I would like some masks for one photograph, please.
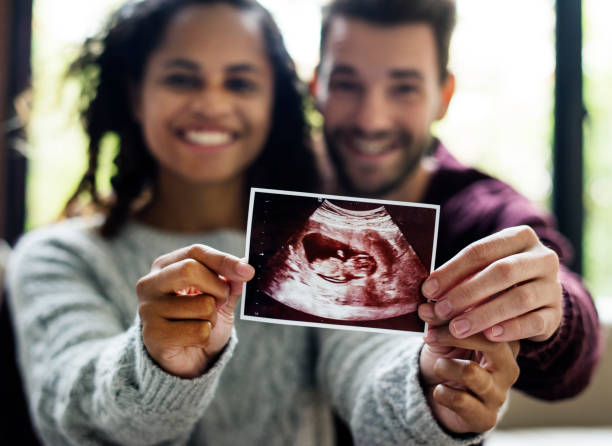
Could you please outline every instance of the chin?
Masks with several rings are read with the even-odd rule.
[[[351,191],[355,194],[370,198],[381,198],[396,190],[402,182],[403,178],[392,180],[366,183],[352,181],[351,186]]]

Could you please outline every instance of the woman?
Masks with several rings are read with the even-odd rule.
[[[84,126],[89,136],[90,166],[68,206],[68,213],[82,212],[83,202],[96,208],[97,216],[73,218],[23,237],[11,264],[9,280],[22,369],[34,419],[42,439],[52,445],[75,444],[330,444],[332,435],[327,397],[346,418],[357,423],[353,432],[362,444],[389,437],[415,439],[425,432],[433,443],[453,441],[433,419],[419,385],[418,353],[422,343],[402,337],[359,335],[235,321],[234,311],[243,283],[253,277],[254,269],[238,257],[243,252],[247,190],[250,185],[312,191],[317,182],[295,72],[270,15],[252,0],[147,0],[130,3],[113,16],[101,38],[90,40],[70,71],[83,81]],[[117,134],[119,143],[112,197],[105,199],[96,192],[98,148],[109,134]],[[440,336],[438,345],[450,345]]]

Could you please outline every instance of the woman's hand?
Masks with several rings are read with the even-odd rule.
[[[452,337],[447,325],[429,329],[420,357],[421,378],[426,396],[434,414],[439,423],[448,430],[457,433],[481,433],[494,427],[497,422],[498,411],[507,398],[509,390],[518,378],[520,371],[516,361],[519,349],[519,342],[491,342],[481,333],[462,339]]]
[[[193,245],[162,256],[155,260],[149,273],[139,280],[136,287],[139,301],[138,309],[142,324],[144,345],[153,359],[167,372],[183,378],[193,378],[201,375],[205,372],[228,342],[234,321],[234,310],[242,292],[242,284],[254,276],[254,268],[238,258],[203,245]]]

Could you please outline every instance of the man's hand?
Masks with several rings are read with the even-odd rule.
[[[159,257],[153,264],[150,273],[139,280],[137,287],[139,304],[138,309],[142,324],[142,334],[145,347],[153,359],[167,372],[183,378],[194,378],[204,373],[228,342],[234,322],[234,310],[242,291],[242,284],[254,277],[254,268],[238,258],[203,245],[193,245]]]
[[[422,287],[423,295],[436,303],[421,304],[418,311],[420,318],[434,326],[449,322],[450,331],[456,338],[465,338],[481,331],[491,341],[506,341],[527,339],[538,342],[546,340],[552,336],[559,326],[562,318],[562,288],[558,277],[559,261],[557,254],[542,244],[533,230],[526,225],[506,229],[471,244],[431,274]]]
[[[519,342],[504,343],[488,341],[481,333],[461,340],[449,334],[447,325],[435,328],[430,328],[425,338],[426,344],[421,351],[420,360],[420,370],[424,390],[435,417],[442,426],[455,433],[482,433],[494,427],[497,422],[498,411],[507,398],[509,390],[519,377],[519,368],[515,360],[519,349]]]

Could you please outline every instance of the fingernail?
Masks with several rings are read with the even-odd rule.
[[[235,267],[236,272],[241,276],[245,278],[247,278],[251,276],[253,272],[253,267],[243,262],[238,262]]]
[[[439,284],[437,280],[435,279],[432,279],[425,281],[422,287],[422,291],[424,295],[428,298],[433,298],[438,290],[439,288]]]
[[[504,331],[503,327],[499,325],[497,325],[492,327],[491,332],[493,337],[498,337],[502,335]]]
[[[435,309],[436,309],[436,313],[440,315],[443,318],[447,318],[452,312],[452,307],[449,301],[448,300],[444,300],[438,303],[437,302]]]
[[[456,320],[452,323],[454,330],[457,335],[462,335],[466,333],[470,328],[470,324],[468,320],[464,319],[459,319],[457,320]]]
[[[421,316],[427,319],[433,319],[435,315],[433,309],[434,308],[430,305],[422,305],[420,309]]]

